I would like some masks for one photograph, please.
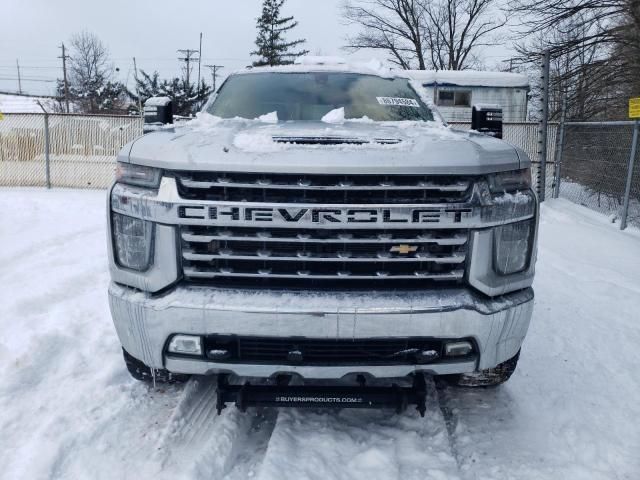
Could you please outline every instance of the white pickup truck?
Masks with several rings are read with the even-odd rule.
[[[366,387],[410,379],[419,390],[423,374],[436,375],[460,385],[495,385],[506,381],[514,371],[532,314],[538,204],[531,186],[530,160],[522,150],[488,135],[450,130],[418,86],[405,76],[339,64],[254,68],[231,75],[195,120],[180,127],[160,129],[125,146],[118,157],[117,178],[109,193],[110,308],[129,371],[140,380],[168,381],[190,375],[219,375],[221,403],[233,400],[245,407],[252,395],[268,404],[376,404]],[[273,390],[252,391],[258,384],[273,385]],[[334,390],[308,385],[320,381]]]

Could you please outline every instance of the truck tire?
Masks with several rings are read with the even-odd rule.
[[[450,385],[460,387],[495,387],[507,382],[514,372],[515,372],[519,357],[521,351],[518,351],[515,356],[496,366],[496,367],[468,374],[450,375],[443,376],[443,380]]]
[[[137,380],[148,383],[153,383],[154,377],[151,368],[146,365],[142,362],[129,354],[126,350],[123,349],[123,354],[126,366],[132,377]],[[184,383],[189,379],[189,375],[177,374],[173,374],[166,370],[162,369],[155,369],[155,384],[163,384]]]

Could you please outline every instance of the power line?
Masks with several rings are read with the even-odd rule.
[[[57,80],[47,79],[41,79],[33,78],[19,77],[21,78],[15,77],[10,77],[0,76],[0,80],[5,81],[14,81],[18,80],[21,82],[32,82],[51,83],[55,83],[56,81]]]

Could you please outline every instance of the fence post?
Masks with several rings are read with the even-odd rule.
[[[50,169],[50,142],[49,119],[49,115],[45,112],[44,116],[45,142],[45,170],[46,186],[49,190],[51,188]]]
[[[635,158],[637,153],[638,141],[638,134],[640,127],[640,120],[636,120],[635,125],[634,123],[633,137],[627,174],[627,178],[624,198],[624,202],[620,228],[622,230],[626,229],[627,225],[627,220],[631,189],[634,169]]]
[[[540,203],[545,200],[546,190],[546,170],[547,156],[548,134],[548,119],[549,97],[549,87],[550,61],[551,55],[549,50],[545,50],[543,57],[542,98],[542,116],[540,128],[539,152],[540,166],[540,171],[538,177],[538,191]]]
[[[39,100],[36,100],[37,104],[39,105],[42,110],[44,114],[44,124],[45,146],[45,180],[46,186],[49,190],[51,188],[50,173],[50,143],[49,120],[49,115],[47,111]]]
[[[553,198],[558,198],[560,193],[561,173],[562,160],[564,144],[565,125],[566,117],[566,109],[567,99],[566,94],[563,98],[562,107],[560,127],[558,142],[558,146],[556,151],[554,183]]]

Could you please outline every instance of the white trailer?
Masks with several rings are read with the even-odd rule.
[[[521,122],[526,120],[527,114],[528,95],[530,88],[529,80],[526,75],[514,73],[464,70],[460,71],[445,71],[415,70],[406,72],[424,87],[447,121],[471,121],[471,114],[472,106],[476,104],[495,104],[502,107],[505,122]]]

